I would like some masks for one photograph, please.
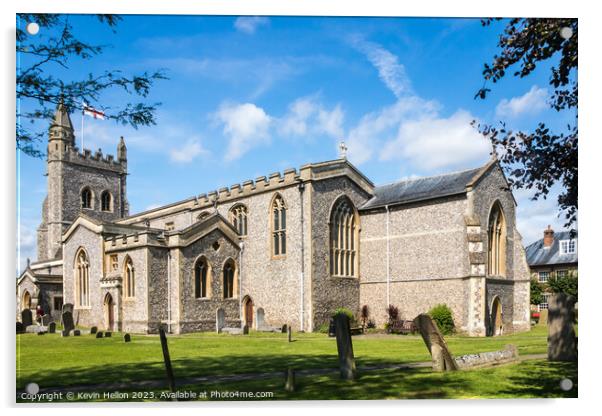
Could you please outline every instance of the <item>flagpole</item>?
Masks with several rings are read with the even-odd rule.
[[[84,108],[82,109],[81,122],[81,151],[83,154],[84,148]]]

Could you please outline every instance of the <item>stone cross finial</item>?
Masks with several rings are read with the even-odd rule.
[[[345,159],[347,158],[347,151],[348,149],[344,141],[341,141],[339,145],[340,158]]]

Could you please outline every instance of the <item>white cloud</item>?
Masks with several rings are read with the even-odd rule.
[[[411,161],[412,165],[419,166],[423,169],[432,170],[447,168],[463,167],[482,162],[490,153],[490,144],[470,123],[474,118],[469,112],[460,109],[448,118],[444,118],[431,114],[427,115],[416,120],[410,120],[400,124],[397,137],[385,145],[381,154],[382,159],[389,160],[401,157]]]
[[[399,62],[398,57],[387,50],[377,43],[367,41],[359,36],[353,36],[351,40],[352,45],[366,56],[371,63],[378,71],[380,78],[387,87],[398,98],[411,93],[411,83],[406,73],[404,65]]]
[[[337,138],[343,137],[344,131],[342,126],[344,117],[344,113],[340,105],[337,105],[328,111],[319,101],[316,95],[299,98],[289,105],[288,111],[279,121],[279,131],[281,135],[286,136],[294,135],[301,136],[325,134]]]
[[[269,19],[265,17],[255,16],[241,16],[236,19],[234,23],[234,27],[239,31],[248,34],[254,34],[258,27],[263,25],[267,25],[269,23]]]
[[[26,267],[28,258],[33,262],[37,257],[37,236],[36,227],[32,222],[21,219],[18,225],[18,230],[20,233],[17,237],[18,260],[16,265],[17,267],[17,273],[20,274]]]
[[[510,100],[506,99],[502,99],[496,107],[496,117],[510,117],[515,118],[527,114],[536,114],[548,107],[547,102],[548,94],[547,89],[533,86],[528,92],[521,96],[511,98]]]
[[[243,104],[223,104],[214,115],[214,118],[223,125],[223,133],[229,140],[225,156],[226,160],[231,161],[239,158],[254,147],[271,142],[269,129],[272,119],[263,109],[251,103],[245,103]]]
[[[182,147],[178,148],[172,148],[170,151],[170,161],[178,163],[189,163],[197,157],[197,156],[209,153],[202,146],[198,139],[189,139]]]

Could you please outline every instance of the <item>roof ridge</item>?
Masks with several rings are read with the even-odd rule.
[[[465,173],[482,169],[485,165],[479,167],[460,170],[458,171],[451,172],[427,176],[422,176],[414,178],[406,179],[401,179],[383,184],[376,185],[376,187],[381,187],[393,185],[402,183],[418,181],[419,180],[429,179],[447,176]]]

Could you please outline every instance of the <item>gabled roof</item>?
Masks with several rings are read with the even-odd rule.
[[[63,281],[63,276],[55,274],[47,274],[37,273],[28,266],[21,274],[17,280],[17,285],[20,285],[23,280],[28,277],[35,283],[58,284],[62,285]]]
[[[140,226],[107,222],[102,222],[96,219],[89,217],[84,214],[80,213],[63,234],[62,238],[65,243],[78,227],[82,226],[96,233],[106,235],[119,235],[137,232],[149,232],[158,234],[163,232],[163,230],[156,229]]]
[[[177,245],[178,246],[187,246],[204,237],[215,230],[219,231],[238,248],[239,236],[238,232],[231,223],[218,213],[214,212],[201,220],[196,222],[188,227],[179,231],[169,232],[169,246]]]
[[[526,254],[527,262],[530,266],[537,266],[578,263],[578,246],[577,246],[574,254],[560,254],[560,240],[571,240],[571,231],[563,231],[554,233],[554,240],[552,245],[544,249],[543,238],[527,246],[525,250]],[[576,231],[572,238],[577,240],[578,235]]]
[[[427,177],[405,180],[381,186],[377,186],[374,190],[374,196],[360,207],[360,210],[365,210],[383,207],[389,205],[398,205],[462,194],[466,193],[468,186],[474,186],[484,175],[490,169],[498,164],[496,160],[491,160],[485,165],[478,168],[445,174]]]

